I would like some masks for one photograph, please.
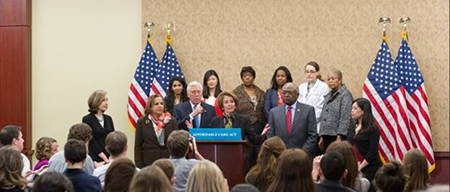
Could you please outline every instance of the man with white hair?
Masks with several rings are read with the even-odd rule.
[[[202,98],[203,88],[201,84],[196,81],[192,81],[187,86],[187,93],[189,101],[184,102],[179,104],[175,106],[173,115],[176,119],[178,123],[178,128],[188,130],[186,123],[192,124],[192,128],[205,128],[209,125],[212,118],[216,116],[215,109],[211,106],[207,104],[201,102]]]

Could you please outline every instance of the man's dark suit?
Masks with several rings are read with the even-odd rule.
[[[178,128],[188,130],[188,129],[185,123],[186,120],[190,120],[189,114],[193,111],[190,101],[188,101],[179,104],[175,106],[173,115],[176,119],[178,123]],[[205,103],[200,103],[203,108],[203,112],[201,114],[200,124],[200,128],[207,128],[210,123],[212,119],[212,118],[216,116],[215,109],[214,107],[209,105]],[[195,123],[193,119],[192,123],[195,127]]]
[[[314,108],[311,106],[297,102],[296,101],[296,105],[295,112],[291,115],[294,115],[294,119],[292,123],[291,134],[289,135],[287,127],[286,118],[286,104],[277,107],[270,110],[269,117],[269,124],[271,128],[268,132],[269,137],[273,136],[277,136],[281,138],[284,142],[287,148],[301,148],[311,156],[312,156],[313,149],[317,138],[316,125],[316,120]]]

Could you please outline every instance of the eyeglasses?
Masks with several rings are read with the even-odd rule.
[[[307,71],[309,70],[305,70],[304,72],[305,74],[312,73],[310,74],[315,73],[318,71],[312,70]]]

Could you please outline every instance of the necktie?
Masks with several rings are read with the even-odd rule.
[[[232,117],[228,115],[224,115],[225,119],[224,118],[225,122],[224,128],[232,128]]]
[[[291,134],[292,122],[292,113],[291,111],[292,107],[290,106],[288,106],[286,113],[286,117],[287,127],[289,135]]]
[[[200,115],[198,115],[194,117],[195,128],[199,128],[200,127],[199,116]],[[193,110],[195,110],[197,106],[197,104],[195,105],[194,106]]]

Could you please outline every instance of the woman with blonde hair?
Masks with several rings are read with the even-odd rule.
[[[261,192],[265,192],[270,185],[273,181],[275,177],[276,171],[278,164],[278,158],[286,149],[284,142],[279,138],[279,137],[275,136],[268,139],[262,144],[260,153],[259,153],[256,165],[252,167],[250,171],[247,174],[245,178],[246,183],[249,183],[253,185],[258,188]]]
[[[186,192],[228,192],[228,186],[227,181],[223,176],[222,172],[217,165],[209,161],[199,161],[194,167],[191,171],[189,175],[187,183]]]
[[[4,146],[0,148],[0,191],[24,191],[27,186],[26,180],[21,176],[21,172],[23,168],[23,163],[21,154],[11,146]]]
[[[57,153],[58,152],[58,148],[57,141],[54,139],[50,137],[41,137],[36,143],[36,151],[35,156],[38,161],[34,168],[34,170],[38,170],[42,167],[46,165],[48,165],[49,160],[53,154]]]
[[[428,185],[430,181],[430,176],[428,172],[428,165],[427,160],[424,154],[421,150],[420,150],[416,148],[412,149],[406,153],[403,159],[403,165],[405,169],[406,174],[410,177],[407,183],[407,189],[405,189],[409,192],[419,190],[425,190]]]
[[[144,168],[135,175],[132,180],[129,189],[129,191],[136,192],[172,192],[173,190],[171,185],[168,179],[162,170],[157,166],[153,165]]]
[[[280,156],[278,160],[278,166],[274,180],[266,192],[283,192],[287,191],[291,192],[308,192],[315,191],[315,185],[312,179],[311,174],[312,168],[309,155],[301,149],[286,149]]]

